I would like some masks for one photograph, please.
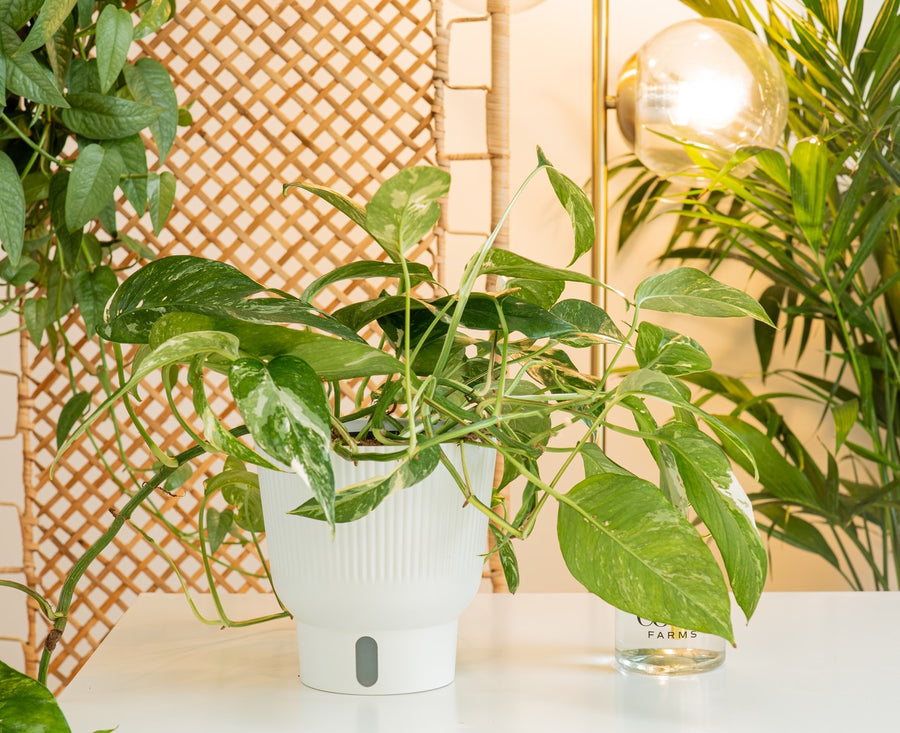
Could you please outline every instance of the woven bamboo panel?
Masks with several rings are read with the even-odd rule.
[[[162,253],[194,253],[229,262],[274,287],[294,291],[333,265],[361,257],[378,257],[378,248],[337,212],[295,194],[282,198],[282,183],[304,179],[337,188],[362,201],[371,196],[379,183],[403,166],[436,161],[434,134],[434,9],[430,0],[222,0],[191,0],[179,3],[178,15],[143,50],[166,65],[173,76],[181,105],[190,105],[194,123],[182,129],[166,164],[179,181],[175,209],[162,236],[155,238],[145,217],[122,226],[133,237],[155,243]],[[55,424],[74,388],[67,373],[47,347],[37,353],[24,346],[20,417],[25,453],[27,575],[46,597],[57,599],[64,578],[84,549],[109,526],[110,511],[124,503],[123,490],[104,472],[103,459],[126,488],[134,486],[116,447],[118,439],[130,465],[145,468],[153,462],[143,442],[125,422],[119,439],[109,423],[99,426],[91,440],[83,439],[61,460],[51,480],[49,470],[55,454]],[[71,622],[51,665],[50,686],[57,689],[69,681],[138,592],[152,589],[179,590],[176,578],[161,555],[149,551],[146,539],[127,527],[91,568],[78,589]],[[190,587],[202,590],[206,584],[199,555],[171,534],[159,519],[144,512],[134,520],[177,564]],[[212,464],[196,463],[195,479],[180,489],[181,497],[159,496],[156,502],[168,522],[189,531],[194,530],[203,477]],[[72,320],[65,337],[84,363],[75,370],[74,389],[95,390],[95,370],[115,363]],[[220,567],[215,572],[222,590],[265,589],[254,549],[233,546],[224,553],[229,563],[244,570],[244,574]],[[170,452],[183,449],[167,422],[165,394],[150,386],[134,408],[162,439],[161,446]],[[331,306],[371,294],[363,284],[352,283],[330,291]],[[33,616],[28,659],[32,672],[45,631]],[[432,240],[417,253],[419,260],[433,265],[439,247]]]

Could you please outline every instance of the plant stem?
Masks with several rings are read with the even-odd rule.
[[[44,644],[37,679],[46,685],[52,653],[68,622],[68,616],[76,586],[91,564],[112,541],[133,513],[174,471],[177,466],[164,466],[134,494],[120,511],[114,513],[114,518],[109,528],[84,553],[69,572],[63,584],[55,612],[57,618]],[[203,447],[195,446],[177,455],[175,461],[179,466],[205,453]],[[235,438],[245,435],[249,432],[245,426],[231,430]]]

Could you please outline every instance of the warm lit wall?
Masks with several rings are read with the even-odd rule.
[[[513,16],[511,25],[512,71],[511,153],[513,186],[523,179],[534,164],[534,146],[540,144],[553,162],[580,183],[590,178],[591,80],[591,3],[584,0],[546,0],[538,7]],[[568,224],[543,181],[526,194],[513,219],[512,248],[523,254],[565,268],[571,255],[571,235]],[[612,80],[628,56],[657,31],[692,14],[675,0],[641,0],[637,2],[611,2],[610,38]],[[743,377],[757,369],[750,323],[733,320],[682,320],[672,321],[674,328],[690,333],[707,348],[717,369]],[[566,591],[580,588],[568,574],[556,546],[554,518],[545,515],[538,531],[519,550],[523,591]],[[772,563],[768,588],[779,590],[845,590],[843,578],[821,560],[778,543],[771,545]],[[627,293],[658,267],[654,261],[669,230],[664,225],[647,231],[621,254],[610,256],[610,283]],[[468,181],[471,171],[456,171],[464,164],[456,164],[455,179],[465,174],[467,183],[454,186],[451,213],[458,226],[465,229],[484,215],[485,205]],[[610,448],[613,457],[640,473],[648,461],[643,452],[611,435]],[[470,82],[478,75],[471,67],[481,59],[476,52],[458,52],[452,56],[451,76]],[[450,243],[448,259],[449,271],[458,273],[474,244],[461,238]],[[464,114],[451,107],[451,123],[456,113],[469,121],[469,144],[476,144],[480,133],[476,111],[466,106]],[[612,160],[624,153],[625,148],[611,117],[610,142]],[[731,285],[754,288],[743,273],[731,271]],[[454,141],[463,144],[466,132],[456,128]],[[461,32],[454,41],[467,45],[473,42]],[[614,211],[611,241],[616,239]],[[583,270],[589,266],[586,259],[577,266]],[[611,302],[610,312],[622,312]],[[815,416],[810,421],[811,432],[815,425]]]

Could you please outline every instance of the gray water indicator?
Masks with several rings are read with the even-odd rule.
[[[365,687],[370,687],[376,683],[378,678],[378,651],[377,642],[372,637],[364,636],[357,640],[355,646],[356,676],[359,683]]]

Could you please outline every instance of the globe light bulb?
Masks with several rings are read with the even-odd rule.
[[[703,149],[705,158],[716,165],[724,165],[740,146],[776,147],[787,121],[788,103],[787,85],[775,55],[757,36],[739,25],[715,19],[697,19],[682,22],[665,29],[645,43],[625,66],[618,80],[617,107],[622,134],[634,145],[635,154],[646,167],[662,176],[696,185],[708,181],[689,152],[690,145]]]
[[[471,12],[482,13],[486,12],[486,0],[452,0],[453,3]],[[510,9],[513,14],[527,10],[543,2],[545,0],[511,0]]]

